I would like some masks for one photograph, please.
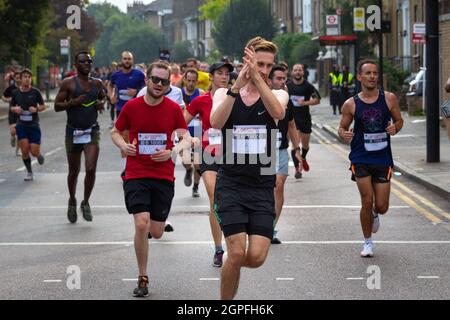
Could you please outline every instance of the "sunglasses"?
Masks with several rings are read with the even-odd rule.
[[[156,84],[160,83],[160,81],[163,86],[168,86],[170,84],[170,80],[168,79],[163,79],[159,77],[155,76],[151,76],[150,78],[153,83]]]
[[[87,64],[85,63],[92,64],[93,61],[90,59],[86,60],[79,60],[78,62],[82,64]]]

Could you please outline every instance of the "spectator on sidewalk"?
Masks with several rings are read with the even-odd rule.
[[[333,65],[332,69],[329,75],[329,79],[330,99],[330,103],[333,109],[333,114],[335,115],[337,114],[337,110],[341,105],[341,101],[339,91],[339,77],[340,73],[339,68],[337,65]]]
[[[349,70],[348,66],[344,65],[340,74],[338,78],[338,80],[340,91],[340,93],[339,114],[341,114],[341,109],[344,102],[348,99],[354,94],[353,91],[354,76]]]
[[[444,118],[445,123],[447,127],[449,140],[450,138],[450,98],[447,102],[442,105],[442,107],[441,107]],[[447,93],[450,93],[450,78],[449,78],[446,84],[445,89]]]

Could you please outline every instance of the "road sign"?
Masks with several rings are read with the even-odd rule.
[[[339,9],[336,9],[336,14],[340,16],[343,14],[343,10],[341,8],[337,8]]]
[[[329,36],[335,36],[340,34],[340,29],[339,16],[337,15],[327,15],[326,18],[326,34]]]
[[[69,39],[60,39],[60,47],[63,48],[68,48],[70,44],[69,43]]]
[[[361,7],[355,7],[354,10],[354,31],[365,31],[365,9]]]
[[[426,24],[424,23],[415,23],[413,26],[413,43],[416,44],[425,44],[426,42]]]

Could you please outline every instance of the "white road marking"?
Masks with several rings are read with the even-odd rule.
[[[54,154],[62,149],[62,147],[59,147],[51,151],[44,154],[44,157],[46,157],[50,156]],[[17,169],[16,172],[21,172],[26,170],[26,167],[24,166]],[[38,163],[36,159],[31,162],[31,164],[32,166]]]
[[[17,246],[109,246],[107,245],[113,246],[117,245],[121,246],[128,245],[133,245],[132,241],[127,242],[125,241],[112,241],[108,242],[0,242],[0,247]],[[283,244],[290,245],[346,245],[361,244],[365,242],[361,240],[352,240],[348,241],[283,241]],[[398,244],[411,245],[423,244],[424,245],[435,245],[450,244],[450,241],[413,241],[374,241],[375,244],[398,245]],[[209,245],[213,244],[213,241],[149,241],[154,245]]]
[[[437,276],[419,276],[416,278],[421,279],[438,279],[441,277]]]
[[[364,278],[362,277],[356,277],[352,278],[346,278],[346,280],[364,280]]]
[[[414,120],[410,122],[415,124],[418,123],[423,123],[427,121],[424,119],[423,120],[421,119],[417,120]]]
[[[221,279],[217,278],[199,278],[200,281],[218,281]]]
[[[63,281],[61,280],[45,280],[42,282],[47,283],[59,283]]]
[[[359,205],[286,205],[282,207],[285,209],[319,209],[323,208],[336,209],[359,209],[362,207]],[[0,209],[21,210],[27,211],[34,210],[50,210],[54,209],[56,210],[67,209],[67,206],[43,206],[23,207],[1,206],[0,205]],[[204,205],[187,205],[185,206],[172,206],[173,211],[184,209],[208,209],[211,207]],[[91,209],[125,209],[125,205],[91,205]],[[391,206],[390,209],[409,209],[411,206]]]
[[[395,139],[402,138],[409,138],[416,137],[416,135],[408,134],[405,134],[401,135],[395,135],[391,137]]]
[[[125,282],[129,282],[134,281],[132,282],[137,281],[139,280],[136,278],[132,279],[134,278],[129,278],[127,279],[123,279],[121,280]]]
[[[2,183],[6,181],[6,179],[0,179],[0,183]]]
[[[277,276],[276,281],[292,281],[296,279],[294,278],[278,278]]]

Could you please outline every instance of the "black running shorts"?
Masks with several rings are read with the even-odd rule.
[[[273,235],[275,218],[274,193],[273,188],[260,188],[256,186],[247,186],[231,181],[219,174],[216,181],[214,207],[216,217],[220,225],[225,237],[244,232],[250,235],[259,235],[272,239]]]
[[[145,212],[149,212],[151,220],[161,222],[165,222],[168,217],[174,195],[174,183],[167,180],[163,180],[144,178],[146,179],[132,179],[124,181],[123,185],[125,200],[125,204],[129,214],[136,214]]]
[[[302,133],[307,134],[311,134],[312,132],[312,121],[311,116],[310,114],[306,114],[299,117],[295,117],[295,123],[298,130]]]
[[[392,167],[388,166],[373,165],[363,164],[352,164],[350,170],[352,171],[352,175],[351,179],[355,182],[357,178],[362,178],[372,176],[372,183],[389,183],[391,179],[392,173]]]

